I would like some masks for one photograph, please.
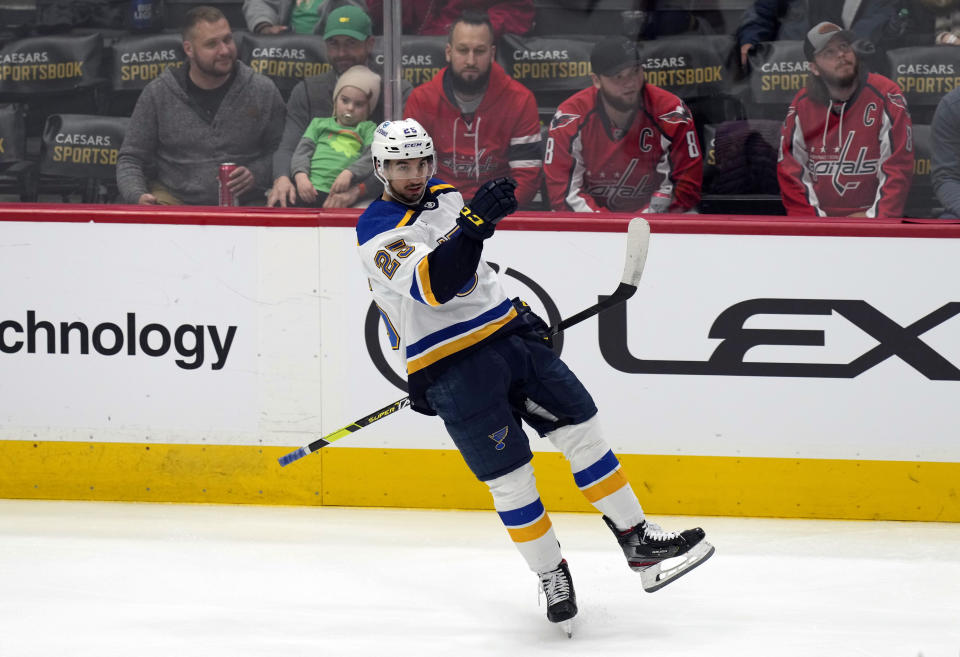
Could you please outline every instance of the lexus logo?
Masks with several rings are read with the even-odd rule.
[[[707,361],[656,360],[635,358],[627,349],[627,322],[625,306],[621,304],[599,315],[599,336],[601,353],[605,361],[619,372],[631,373],[792,377],[854,378],[891,357],[898,358],[931,380],[960,381],[960,370],[921,339],[923,334],[960,314],[960,302],[949,302],[905,327],[900,325],[864,300],[789,299],[761,298],[737,303],[720,313],[710,328],[708,337],[722,340]],[[824,331],[787,329],[744,329],[747,320],[756,315],[829,315],[838,314],[880,343],[848,363],[743,362],[748,349],[761,345],[822,346],[826,344]]]

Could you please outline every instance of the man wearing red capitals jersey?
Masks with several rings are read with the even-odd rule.
[[[808,32],[803,46],[810,70],[806,88],[799,91],[789,108],[782,128],[778,170],[782,199],[788,214],[795,216],[822,216],[900,217],[908,194],[914,167],[911,120],[900,88],[892,81],[882,76],[862,70],[852,43],[854,35],[833,23],[821,22]]]
[[[431,81],[414,88],[405,106],[405,116],[417,120],[432,135],[438,159],[438,176],[452,184],[469,197],[488,179],[509,176],[517,182],[515,196],[521,208],[528,206],[540,187],[542,162],[542,142],[537,104],[532,92],[509,76],[495,60],[494,31],[486,13],[466,12],[452,25],[446,48],[447,65]]]
[[[692,116],[682,101],[672,93],[646,83],[638,45],[625,37],[612,37],[598,43],[591,54],[593,86],[578,92],[560,104],[551,124],[544,154],[544,167],[551,206],[554,210],[640,212],[684,212],[692,210],[700,199],[703,162]]]

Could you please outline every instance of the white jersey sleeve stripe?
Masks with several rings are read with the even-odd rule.
[[[539,142],[542,141],[541,133],[537,132],[537,133],[530,135],[526,136],[514,137],[510,139],[510,145],[526,144]]]
[[[865,213],[867,217],[873,218],[877,217],[878,206],[882,198],[885,184],[887,180],[887,175],[884,167],[892,154],[892,122],[889,112],[884,108],[882,115],[882,122],[879,134],[879,139],[880,153],[877,166],[877,190],[874,201]]]
[[[802,170],[801,181],[805,189],[808,203],[814,208],[819,216],[825,216],[825,212],[820,209],[820,202],[815,191],[808,166],[808,156],[801,124],[800,117],[797,115],[794,127],[794,132],[792,136],[792,150],[795,157]]]
[[[569,183],[568,192],[565,199],[568,205],[573,211],[582,212],[593,212],[593,210],[585,200],[580,195],[585,173],[585,168],[583,164],[582,147],[582,139],[580,134],[578,133],[571,144],[571,154],[573,161],[573,169]]]

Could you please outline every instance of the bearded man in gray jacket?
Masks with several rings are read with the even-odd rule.
[[[231,162],[238,165],[227,184],[233,194],[245,203],[262,200],[272,178],[272,156],[279,144],[285,117],[285,107],[280,93],[273,82],[237,60],[237,50],[228,21],[220,10],[200,5],[187,13],[182,33],[187,61],[183,68],[168,68],[144,89],[134,109],[117,162],[118,187],[123,200],[128,203],[218,205],[218,170],[221,163]]]

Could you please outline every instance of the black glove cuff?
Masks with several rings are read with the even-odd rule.
[[[464,234],[473,239],[480,240],[484,240],[492,236],[496,228],[495,224],[485,220],[477,214],[468,206],[464,206],[457,218],[457,222]]]

